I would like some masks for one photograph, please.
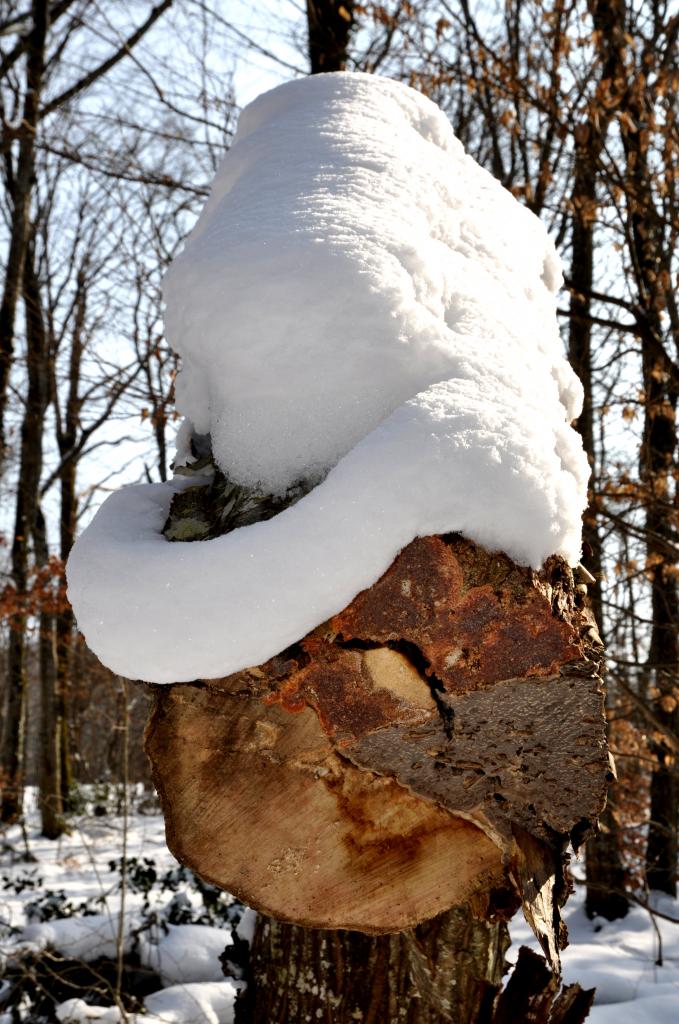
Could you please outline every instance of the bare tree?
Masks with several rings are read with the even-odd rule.
[[[50,534],[54,526],[62,566],[74,541],[79,512],[79,473],[105,445],[120,444],[130,432],[130,419],[150,407],[161,475],[167,472],[166,408],[174,367],[160,332],[160,275],[192,221],[229,132],[234,102],[228,84],[206,70],[206,47],[219,45],[200,7],[170,18],[171,0],[151,6],[138,24],[130,23],[130,11],[114,4],[93,9],[74,0],[49,6],[35,4],[7,29],[12,45],[4,58],[0,98],[4,115],[4,193],[6,268],[4,290],[0,410],[22,423],[22,444],[4,465],[17,497],[11,572],[9,664],[2,752],[4,820],[12,820],[20,808],[26,683],[25,654],[31,614],[42,615],[30,602],[29,574],[51,558]],[[73,616],[64,599],[62,579],[59,605],[41,617],[45,734],[56,738],[55,757],[43,767],[43,790],[50,795],[45,829],[52,834],[71,785],[68,700],[74,631]],[[163,15],[165,23],[158,57],[140,60],[144,40]],[[137,116],[141,97],[156,113],[152,124]],[[51,491],[57,485],[59,493],[56,521],[41,510],[52,507]],[[182,38],[190,43],[167,57],[167,41]],[[200,30],[196,43],[187,28]],[[74,80],[72,66],[83,68]]]

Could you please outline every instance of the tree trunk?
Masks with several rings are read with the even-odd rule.
[[[259,917],[254,935],[246,988],[239,993],[234,1024],[292,1024],[308,1020],[339,1024],[447,1024],[583,1024],[594,999],[594,990],[582,990],[577,984],[560,988],[558,980],[541,958],[525,947],[520,948],[517,963],[505,989],[500,991],[502,977],[508,966],[504,958],[509,943],[506,925],[502,922],[478,921],[467,904],[409,932],[375,938],[351,932],[313,931]]]
[[[25,616],[13,615],[10,621],[8,652],[8,695],[4,721],[1,756],[2,768],[2,802],[0,806],[0,820],[5,823],[15,822],[21,815],[23,796],[23,769],[25,746],[25,690],[26,684],[24,664],[24,640],[26,624]]]
[[[654,374],[655,360],[648,357],[644,360],[647,403],[647,424],[644,460],[647,479],[652,481],[653,494],[646,518],[648,563],[652,566],[652,632],[648,663],[654,676],[657,696],[654,702],[654,713],[670,734],[679,735],[679,706],[676,693],[676,674],[679,661],[679,597],[672,567],[667,564],[663,543],[668,532],[667,506],[670,499],[668,476],[672,471],[676,439],[673,407],[666,399]],[[679,779],[674,751],[664,735],[655,737],[651,747],[656,759],[650,785],[650,816],[646,858],[646,879],[648,887],[677,896],[677,850],[679,815]]]
[[[57,684],[55,638],[55,616],[51,610],[43,608],[40,612],[39,631],[39,660],[41,707],[39,785],[39,802],[41,817],[41,832],[47,839],[57,839],[64,831],[63,804],[61,790],[61,727],[57,711],[56,688]],[[44,517],[39,507],[34,532],[34,544],[36,559],[39,565],[46,565],[49,555]]]
[[[503,920],[487,921],[475,917],[469,903],[456,908],[413,930],[376,937],[349,931],[310,930],[262,916],[258,920],[251,951],[251,966],[247,992],[237,1005],[236,1024],[292,1024],[312,1019],[337,1024],[436,1024],[488,1020],[506,968],[505,954],[509,945],[508,927]]]
[[[354,23],[353,14],[354,0],[307,0],[308,48],[311,74],[345,70],[347,59],[347,49]]]
[[[575,425],[582,437],[593,475],[590,487],[589,504],[583,519],[583,538],[587,552],[587,566],[596,580],[591,591],[592,607],[598,624],[604,622],[601,595],[602,563],[602,545],[597,519],[596,487],[597,483],[593,404],[591,336],[591,293],[593,285],[593,263],[595,214],[597,207],[597,158],[604,137],[598,133],[593,136],[593,126],[588,125],[581,135],[581,144],[577,149],[573,204],[570,319],[569,328],[569,359],[583,385],[584,391],[583,410]],[[600,830],[586,841],[586,910],[589,917],[600,916],[612,921],[625,916],[628,910],[618,824],[610,806],[615,788],[614,782],[609,789],[607,805],[600,818]]]
[[[516,969],[511,1003],[498,994],[506,967],[507,921],[520,902],[558,972],[558,948],[564,940],[558,909],[566,894],[564,862],[567,841],[578,845],[601,806],[607,772],[602,727],[598,637],[575,592],[572,575],[557,559],[540,578],[457,537],[418,539],[406,548],[383,578],[330,622],[265,666],[196,687],[155,688],[155,705],[147,730],[147,747],[166,818],[169,846],[198,871],[268,912],[298,924],[260,916],[253,941],[248,987],[237,1005],[236,1024],[301,1024],[308,1021],[375,1024],[509,1024],[518,1005],[535,1024],[581,1024],[593,997],[574,989],[557,997],[559,983],[543,961]],[[345,69],[353,20],[353,2],[306,0],[311,73]],[[362,919],[362,932],[395,932],[373,935],[351,931],[351,916]],[[570,734],[552,730],[557,721],[571,726]]]
[[[586,894],[585,907],[588,918],[603,917],[610,921],[625,917],[630,907],[626,894],[626,878],[621,855],[618,824],[611,805],[611,787],[607,799],[607,804],[600,816],[597,833],[586,842]]]
[[[20,464],[16,498],[14,531],[11,555],[11,574],[19,608],[10,620],[10,640],[8,662],[8,698],[0,758],[2,770],[2,803],[0,807],[0,819],[5,822],[15,821],[21,812],[23,793],[23,768],[26,707],[25,639],[28,614],[26,606],[29,569],[29,542],[34,530],[38,513],[42,457],[44,419],[49,400],[48,379],[45,362],[46,342],[38,284],[33,263],[34,254],[29,244],[23,274],[23,293],[26,316],[28,390],[21,432]]]
[[[583,123],[575,127],[576,151],[572,200],[572,225],[570,282],[569,359],[584,388],[583,410],[575,425],[581,435],[592,471],[589,494],[589,504],[583,519],[583,539],[587,553],[586,563],[596,581],[592,588],[591,599],[595,618],[600,627],[604,621],[601,594],[603,554],[597,516],[597,467],[594,432],[591,296],[593,285],[594,232],[597,220],[598,200],[599,159],[615,109],[616,91],[620,73],[620,48],[624,40],[624,10],[618,2],[612,4],[606,0],[591,5],[594,25],[600,35],[600,80],[610,91],[611,101],[605,108],[597,106]],[[601,815],[601,831],[589,838],[586,847],[586,909],[590,917],[597,915],[613,920],[626,915],[628,904],[624,891],[624,880],[618,824],[611,810],[608,806]],[[609,790],[608,801],[613,796],[614,783]]]
[[[69,810],[69,803],[72,798],[73,776],[71,758],[71,732],[69,718],[69,693],[71,674],[74,617],[69,605],[60,609],[56,617],[56,682],[55,693],[56,715],[60,731],[59,748],[59,773],[62,802],[65,810]]]
[[[677,560],[667,555],[672,550],[674,526],[671,520],[675,511],[677,431],[676,412],[679,396],[675,376],[666,372],[667,352],[664,346],[663,317],[666,313],[669,275],[665,284],[662,271],[669,266],[674,236],[668,231],[664,211],[656,207],[653,166],[649,153],[649,132],[640,129],[652,115],[645,77],[658,65],[658,54],[648,41],[638,59],[644,73],[629,81],[626,96],[627,121],[621,119],[621,132],[626,161],[628,216],[628,229],[638,297],[637,319],[642,346],[642,366],[645,406],[644,430],[640,453],[640,475],[644,491],[646,539],[646,571],[651,583],[651,636],[647,665],[655,684],[653,713],[670,734],[679,735],[679,705],[676,694],[676,677],[679,660],[679,595],[675,573]],[[653,738],[650,748],[656,759],[651,784],[651,807],[646,859],[647,886],[677,896],[677,847],[679,808],[679,782],[673,749],[663,735]],[[675,84],[667,100],[670,107],[676,106],[677,92]]]
[[[11,180],[8,184],[12,202],[9,248],[0,311],[0,462],[3,458],[5,442],[5,415],[10,374],[13,358],[16,309],[21,291],[22,276],[29,242],[29,222],[31,195],[34,189],[36,132],[40,117],[41,97],[45,67],[45,45],[49,22],[49,0],[33,0],[32,7],[33,23],[27,53],[25,94],[21,121],[22,132],[15,175],[12,170],[11,157],[6,161]]]
[[[59,529],[61,559],[65,566],[74,542],[76,529],[78,502],[76,491],[77,465],[76,449],[82,400],[79,393],[85,342],[85,331],[87,304],[86,273],[81,267],[76,280],[76,296],[74,321],[70,342],[68,382],[68,389],[64,413],[55,417],[57,441],[61,462],[59,470],[60,498]],[[68,810],[72,794],[73,780],[71,756],[71,734],[69,712],[69,695],[71,680],[75,617],[65,598],[56,616],[56,682],[55,701],[60,730],[59,748],[61,797],[64,808]],[[55,379],[53,386],[56,394],[58,389]]]
[[[646,517],[647,557],[652,583],[651,605],[653,622],[648,663],[654,678],[656,690],[654,713],[671,734],[679,735],[679,704],[676,691],[677,666],[679,662],[679,598],[673,565],[668,563],[665,544],[672,527],[668,512],[671,505],[670,478],[675,469],[674,461],[677,439],[674,401],[668,400],[663,380],[658,378],[655,355],[646,346],[643,360],[646,397],[645,439],[642,449],[642,472],[650,491]],[[651,745],[656,759],[650,786],[650,817],[646,859],[646,880],[649,887],[677,896],[677,849],[679,814],[679,779],[674,752],[664,736],[658,736]]]

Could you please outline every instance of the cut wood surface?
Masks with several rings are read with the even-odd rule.
[[[507,910],[512,886],[552,962],[557,962],[561,936],[558,908],[566,893],[565,850],[570,840],[577,846],[602,807],[610,770],[605,744],[598,635],[570,570],[557,558],[536,574],[457,536],[417,538],[400,554],[386,574],[344,611],[270,662],[223,679],[155,688],[155,705],[147,732],[147,747],[166,818],[168,843],[175,854],[202,875],[272,916],[310,926],[380,932],[402,930],[474,897]]]
[[[175,854],[201,874],[276,918],[320,926],[373,931],[392,931],[434,915],[467,898],[479,883],[500,884],[502,873],[499,850],[478,828],[413,795],[392,779],[358,769],[335,753],[313,710],[303,707],[292,710],[215,687],[179,686],[159,695],[163,710],[156,711],[149,740],[167,821],[168,844]]]

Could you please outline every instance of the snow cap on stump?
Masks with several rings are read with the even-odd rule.
[[[296,80],[262,96],[243,112],[233,146],[222,163],[203,213],[165,282],[167,336],[181,358],[176,407],[188,418],[186,432],[210,433],[217,466],[233,481],[279,495],[300,481],[317,484],[298,503],[271,519],[198,544],[168,543],[161,531],[178,483],[126,488],[109,498],[74,548],[69,564],[69,595],[87,641],[105,664],[120,674],[160,683],[219,677],[265,661],[347,606],[357,593],[373,584],[412,538],[455,531],[536,568],[552,553],[577,563],[589,466],[570,422],[580,411],[581,389],[563,355],[555,314],[555,292],[561,277],[555,250],[542,224],[466,154],[443,113],[426,98],[401,84],[368,75],[339,73]]]

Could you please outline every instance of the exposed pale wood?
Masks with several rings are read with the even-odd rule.
[[[332,928],[352,928],[370,932],[395,931],[415,924],[465,900],[475,890],[502,884],[501,852],[478,828],[409,793],[395,781],[355,767],[338,756],[311,708],[292,711],[254,696],[215,687],[182,685],[162,690],[146,736],[166,817],[168,844],[177,857],[204,876],[278,919]]]

